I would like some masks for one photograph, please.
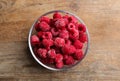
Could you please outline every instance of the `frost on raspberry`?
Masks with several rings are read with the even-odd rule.
[[[55,21],[55,26],[59,29],[64,29],[66,25],[66,23],[64,19],[62,17],[61,19],[57,19],[56,23]]]
[[[59,34],[59,30],[57,28],[53,28],[52,27],[51,32],[53,36],[57,36]]]
[[[69,37],[69,32],[66,30],[62,30],[59,35],[59,37],[63,38],[64,39],[68,39]]]
[[[71,40],[75,40],[74,41],[78,39],[79,37],[79,31],[75,29],[71,32],[70,32],[69,36]]]
[[[65,42],[66,41],[62,38],[58,37],[56,38],[55,39],[54,43],[57,47],[61,47],[64,46]]]
[[[46,49],[39,48],[37,51],[38,55],[42,58],[46,58],[47,56],[46,57],[47,51]]]
[[[66,66],[67,65],[71,65],[74,64],[75,61],[72,56],[69,56],[65,61]]]
[[[54,49],[50,49],[48,52],[48,57],[54,59],[56,57],[56,53]]]

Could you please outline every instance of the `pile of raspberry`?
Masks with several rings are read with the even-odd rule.
[[[81,22],[80,24],[77,19],[73,16],[67,14],[63,15],[62,16],[59,12],[55,12],[53,15],[53,18],[50,18],[46,16],[42,16],[41,19],[40,17],[34,27],[37,32],[37,33],[31,36],[31,44],[33,48],[33,50],[35,54],[40,60],[42,63],[47,64],[52,64],[57,68],[62,68],[67,65],[70,65],[75,64],[76,61],[82,60],[83,56],[84,56],[83,53],[82,49],[84,44],[87,40],[86,29],[85,24],[84,26]]]

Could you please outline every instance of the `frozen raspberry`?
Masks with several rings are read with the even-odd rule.
[[[61,62],[63,59],[63,58],[62,54],[56,54],[55,61],[57,63]]]
[[[62,61],[58,63],[56,63],[56,68],[60,69],[60,67],[61,69],[64,65]]]
[[[40,42],[39,38],[35,35],[34,35],[32,36],[31,37],[31,42],[32,46],[34,46],[40,43]]]
[[[69,56],[65,54],[64,56],[63,54],[63,60],[67,60]]]
[[[77,40],[79,37],[79,31],[75,29],[73,30],[75,31],[70,32],[69,36],[71,40]]]
[[[67,45],[71,45],[71,41],[69,40],[65,40],[65,44]]]
[[[85,32],[86,30],[86,29],[85,25],[81,24],[78,25],[78,30],[81,31]]]
[[[49,39],[43,39],[42,43],[47,49],[51,48],[49,47],[53,45],[53,40]]]
[[[46,58],[47,56],[46,57],[47,51],[46,49],[39,48],[37,51],[38,55],[42,58]]]
[[[63,49],[62,47],[62,52],[65,54],[70,54],[70,55],[74,53],[75,53],[76,49],[73,45],[64,45]]]
[[[68,30],[70,31],[74,31],[75,29],[75,25],[73,23],[69,23],[68,26]]]
[[[76,49],[73,45],[70,45],[69,48],[69,54],[71,54],[75,53]]]
[[[77,23],[79,21],[73,16],[71,16],[68,18],[69,22],[73,23]]]
[[[75,61],[72,56],[70,56],[65,60],[65,64],[68,65],[74,64]]]
[[[69,32],[66,30],[62,30],[59,35],[59,37],[66,39],[70,38],[69,37]]]
[[[46,22],[43,21],[39,23],[39,26],[42,31],[47,31],[51,28],[50,27]]]
[[[62,17],[61,19],[57,19],[56,23],[55,21],[55,25],[58,29],[62,29],[65,28],[66,24],[64,19]]]
[[[77,49],[81,49],[83,47],[83,43],[78,40],[77,39],[74,43],[75,48]]]
[[[59,32],[56,28],[52,28],[51,31],[51,32],[53,36],[57,36],[59,33]]]
[[[76,50],[76,52],[73,57],[75,58],[73,59],[80,60],[83,58],[83,53],[81,49],[77,49],[79,50]]]
[[[83,43],[84,43],[88,40],[87,39],[86,33],[85,35],[84,33],[80,35],[79,40]]]
[[[40,31],[39,24],[40,23],[36,23],[35,25],[35,29],[38,33]]]
[[[44,32],[40,31],[37,33],[37,36],[40,38],[42,38]]]
[[[53,16],[54,20],[56,18],[61,18],[62,17],[60,13],[58,12],[54,13]]]
[[[50,23],[50,19],[48,17],[44,16],[43,16],[39,19],[41,23],[43,21],[49,24]]]
[[[52,35],[51,32],[44,32],[42,36],[44,39],[52,39]]]
[[[58,37],[56,38],[55,39],[54,44],[59,47],[60,47],[64,46],[65,42],[66,41],[62,38]]]
[[[48,52],[48,56],[49,58],[53,58],[53,60],[56,56],[56,53],[54,49],[50,49]]]

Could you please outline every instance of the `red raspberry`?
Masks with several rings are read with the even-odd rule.
[[[40,31],[39,24],[40,23],[36,23],[35,25],[35,29],[38,33]]]
[[[71,16],[68,18],[69,22],[73,23],[77,23],[79,21],[73,16]]]
[[[70,45],[69,48],[69,54],[71,54],[75,53],[76,49],[73,45]]]
[[[49,39],[43,39],[42,43],[47,49],[51,48],[49,47],[53,45],[53,40]]]
[[[61,18],[62,17],[60,13],[58,12],[54,13],[53,16],[54,20],[56,18]]]
[[[80,60],[83,58],[83,53],[81,49],[77,49],[79,50],[76,50],[76,52],[73,57],[75,58],[73,59]]]
[[[64,19],[62,17],[61,19],[57,19],[56,23],[55,21],[55,25],[58,29],[62,29],[65,28],[66,24]]]
[[[86,30],[86,28],[84,24],[79,24],[78,26],[78,30],[81,31],[85,32]]]
[[[59,31],[55,28],[53,28],[52,27],[51,32],[53,35],[53,36],[57,36],[59,33]]]
[[[71,45],[71,41],[69,40],[65,40],[65,44],[67,45]]]
[[[41,23],[43,21],[49,24],[50,23],[50,19],[48,17],[44,16],[43,16],[39,19]]]
[[[68,65],[74,64],[75,61],[72,56],[70,56],[65,60],[65,64]]]
[[[69,36],[71,40],[77,40],[79,37],[79,31],[75,29],[73,30],[75,31],[70,32]]]
[[[75,30],[75,25],[73,23],[69,23],[68,26],[68,30],[72,32],[73,31]]]
[[[69,32],[66,30],[62,30],[59,35],[59,37],[66,39],[70,38],[69,37]]]
[[[86,33],[85,35],[84,33],[80,35],[79,40],[83,43],[84,43],[88,40],[87,39]]]
[[[64,45],[63,49],[62,47],[62,52],[65,54],[71,54],[75,53],[76,50],[74,46],[72,45]]]
[[[37,36],[40,38],[42,38],[44,32],[40,31],[37,33]]]
[[[62,62],[63,58],[62,54],[56,54],[55,61],[57,63],[58,63]]]
[[[50,27],[46,22],[42,21],[43,22],[40,22],[39,26],[42,31],[47,31],[51,28]]]
[[[58,63],[56,63],[56,68],[60,69],[60,67],[61,69],[64,65],[62,61]]]
[[[52,35],[51,32],[44,32],[42,36],[45,40],[45,38],[48,39],[52,39]]]
[[[68,58],[69,56],[65,54],[64,56],[63,54],[63,60],[69,59]]]
[[[76,48],[77,49],[81,49],[83,47],[83,43],[78,40],[77,39],[74,43],[74,45]]]
[[[54,44],[59,47],[60,47],[64,46],[65,42],[66,41],[62,38],[58,37],[56,38],[55,39]]]
[[[48,56],[49,58],[53,58],[53,60],[56,56],[56,53],[54,49],[50,49],[48,52]]]
[[[46,57],[47,51],[46,49],[39,48],[37,51],[38,55],[42,58],[46,58],[47,56]]]
[[[32,46],[34,46],[40,43],[40,42],[39,38],[35,35],[34,35],[32,36],[31,37],[31,42]]]

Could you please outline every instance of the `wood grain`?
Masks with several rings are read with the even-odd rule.
[[[0,81],[120,81],[120,27],[120,0],[0,0]],[[49,71],[42,67],[38,64],[35,61],[32,57],[28,49],[27,40],[29,30],[34,20],[42,14],[50,10],[55,10],[57,9],[66,10],[76,14],[77,15],[82,18],[88,27],[90,34],[91,41],[90,44],[90,49],[88,54],[84,60],[77,66],[70,70],[61,72],[55,72]]]

